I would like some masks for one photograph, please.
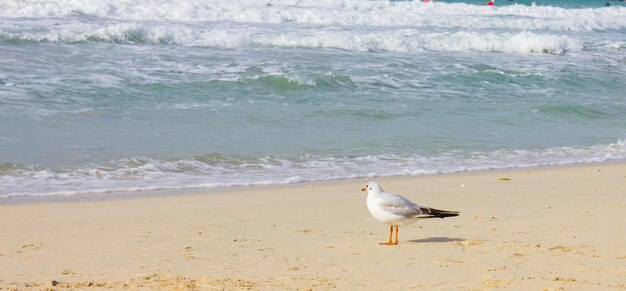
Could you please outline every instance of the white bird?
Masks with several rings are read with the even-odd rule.
[[[370,212],[377,220],[390,225],[390,234],[389,241],[379,244],[390,245],[398,245],[398,226],[404,226],[414,222],[420,219],[433,218],[441,218],[458,216],[460,212],[454,211],[448,211],[436,209],[416,204],[412,202],[408,199],[402,196],[385,192],[378,183],[371,181],[361,191],[368,191],[367,201],[367,205]],[[392,239],[394,226],[396,231],[395,242]]]

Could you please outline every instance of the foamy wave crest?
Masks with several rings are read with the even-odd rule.
[[[441,50],[464,51],[464,50],[477,51],[511,52],[518,53],[539,53],[562,54],[568,51],[577,51],[583,48],[582,44],[578,41],[567,36],[554,35],[548,34],[537,34],[529,32],[513,33],[498,33],[459,32],[449,35],[444,34],[436,35],[432,35],[427,41],[426,49]]]
[[[490,8],[483,5],[472,5],[457,3],[437,3],[425,4],[419,1],[402,1],[396,2],[351,0],[343,1],[291,0],[243,0],[235,1],[199,0],[183,1],[137,0],[120,1],[110,0],[52,0],[48,1],[26,0],[6,0],[0,2],[0,17],[13,18],[57,18],[79,16],[130,21],[148,21],[182,23],[204,23],[208,22],[233,23],[263,23],[267,24],[288,23],[318,25],[349,26],[410,27],[492,29],[585,31],[604,30],[617,30],[626,28],[626,11],[624,7],[572,9],[544,6],[534,6],[514,5]]]
[[[419,155],[405,156],[394,155],[348,156],[319,156],[307,155],[294,158],[284,158],[272,156],[257,157],[226,156],[216,154],[178,160],[167,160],[137,157],[113,161],[105,165],[93,165],[80,168],[49,169],[40,167],[9,164],[0,165],[0,197],[60,195],[176,189],[207,188],[254,185],[299,183],[309,181],[384,176],[414,175],[468,171],[597,162],[626,159],[626,141],[619,139],[616,143],[584,147],[561,147],[535,151],[527,150],[504,150],[472,153],[452,152],[437,156],[423,156]]]
[[[89,25],[76,26],[71,28],[57,27],[31,32],[0,32],[0,38],[16,41],[57,42],[69,42],[100,41],[118,43],[147,43],[232,49],[269,47],[276,48],[328,48],[360,52],[377,51],[406,52],[417,52],[425,50],[446,51],[482,51],[516,53],[539,53],[562,54],[568,51],[577,51],[583,48],[581,42],[568,36],[529,32],[507,33],[485,33],[470,31],[443,33],[430,33],[412,29],[401,29],[370,31],[355,31],[340,29],[331,29],[319,30],[315,28],[293,30],[285,30],[243,27],[219,27],[208,29],[200,29],[186,25],[173,26],[149,25],[141,25],[132,23],[106,25],[105,27],[93,27]]]

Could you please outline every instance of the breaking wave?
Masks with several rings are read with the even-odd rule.
[[[562,147],[539,150],[500,150],[492,152],[458,153],[453,152],[438,156],[423,156],[419,155],[405,156],[391,154],[360,156],[321,156],[307,155],[291,158],[272,156],[253,157],[213,154],[183,159],[159,159],[144,157],[134,157],[111,161],[110,163],[77,168],[45,168],[32,165],[0,164],[0,182],[3,186],[0,190],[0,197],[93,194],[98,193],[161,190],[170,190],[298,183],[312,181],[370,177],[448,173],[481,170],[515,168],[597,162],[626,159],[626,141],[619,140],[615,143],[585,147]]]
[[[7,41],[56,42],[74,43],[78,42],[95,41],[129,44],[141,43],[156,44],[166,44],[227,49],[252,49],[265,47],[276,48],[310,48],[315,49],[324,48],[360,52],[382,51],[397,52],[418,52],[426,50],[441,51],[481,51],[490,52],[563,54],[569,51],[580,51],[583,47],[581,42],[569,36],[530,32],[504,33],[483,33],[471,31],[427,33],[412,29],[405,29],[386,31],[352,31],[337,29],[318,30],[314,29],[302,29],[291,32],[283,32],[269,29],[225,28],[213,28],[206,30],[195,30],[189,27],[156,26],[131,24],[116,24],[105,27],[85,27],[81,29],[15,33],[5,32],[0,33],[0,39]]]
[[[270,24],[289,23],[331,26],[425,27],[485,29],[552,30],[576,31],[611,30],[626,28],[626,7],[568,9],[559,7],[514,5],[488,8],[482,5],[473,5],[458,3],[434,3],[426,4],[419,1],[403,1],[399,2],[350,0],[345,1],[289,0],[254,0],[220,1],[195,0],[189,1],[135,0],[123,1],[105,0],[101,1],[91,0],[74,1],[58,0],[47,1],[25,0],[8,0],[0,2],[0,17],[11,18],[52,18],[77,17],[83,21],[89,21],[98,18],[106,20],[145,21],[198,24],[211,22],[228,23],[261,23]]]
[[[158,44],[231,49],[282,48],[328,48],[359,52],[378,51],[403,52],[418,52],[424,50],[449,51],[480,51],[514,53],[537,53],[560,54],[581,49],[587,40],[572,32],[617,31],[626,28],[626,7],[568,9],[559,7],[514,5],[491,8],[483,6],[455,3],[435,3],[427,4],[417,1],[390,2],[382,1],[257,1],[253,0],[227,1],[185,1],[181,3],[168,1],[59,1],[33,1],[9,0],[0,3],[0,40],[4,42],[59,42],[63,43],[102,42],[129,44]],[[619,43],[589,43],[588,47],[623,48]]]

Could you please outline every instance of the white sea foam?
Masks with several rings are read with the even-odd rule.
[[[256,158],[213,156],[171,161],[137,157],[115,161],[106,166],[94,166],[78,169],[47,169],[30,166],[0,166],[0,183],[4,186],[0,190],[0,198],[23,196],[67,195],[117,192],[186,189],[297,183],[312,181],[387,176],[414,175],[525,167],[597,162],[626,159],[626,141],[620,140],[608,145],[598,145],[586,147],[561,147],[535,151],[531,150],[501,150],[492,152],[461,154],[449,153],[438,156],[427,156],[372,155],[356,157],[307,155],[292,159],[267,156]]]
[[[55,28],[36,32],[24,31],[14,33],[6,32],[0,34],[6,38],[24,41],[71,42],[80,42],[90,40],[98,40],[110,42],[132,43],[139,40],[148,43],[161,43],[191,46],[234,49],[239,48],[275,47],[282,48],[329,48],[360,52],[375,51],[408,52],[417,52],[425,50],[450,51],[485,51],[515,53],[539,53],[562,54],[568,51],[578,51],[584,47],[580,41],[570,36],[528,32],[501,33],[468,31],[434,33],[421,31],[414,29],[401,29],[366,31],[356,31],[337,29],[318,30],[314,28],[285,31],[273,29],[251,29],[247,27],[227,28],[213,28],[206,30],[197,30],[188,26],[176,26],[142,25],[130,23],[98,27],[87,25],[74,29]]]
[[[514,5],[490,8],[482,5],[472,5],[457,3],[438,3],[430,5],[415,1],[390,2],[386,1],[320,1],[304,0],[300,1],[260,0],[218,1],[195,0],[189,1],[132,0],[126,1],[102,0],[55,0],[42,2],[34,0],[8,0],[0,2],[0,16],[10,18],[55,18],[76,15],[94,16],[105,19],[140,21],[160,21],[185,22],[292,23],[349,26],[387,26],[450,27],[479,29],[490,28],[503,28],[529,30],[541,29],[577,31],[608,30],[626,28],[626,8],[622,7],[602,8],[568,9],[556,7]]]
[[[573,9],[544,6],[513,5],[493,8],[457,3],[439,3],[429,5],[416,1],[391,2],[381,1],[253,1],[185,1],[181,2],[132,0],[126,1],[38,1],[9,0],[0,2],[0,39],[9,41],[64,42],[70,43],[90,41],[121,43],[151,43],[232,49],[268,47],[289,48],[330,48],[361,52],[367,51],[416,52],[424,50],[466,51],[488,51],[514,53],[544,53],[561,54],[568,51],[580,50],[588,40],[572,32],[589,32],[601,30],[620,30],[626,28],[626,7]],[[620,43],[606,46],[606,48],[621,48]],[[592,41],[589,46],[602,47]]]

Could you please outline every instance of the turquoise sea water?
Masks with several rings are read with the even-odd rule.
[[[123,191],[217,187],[240,185],[293,183],[305,181],[393,175],[409,175],[619,160],[626,158],[626,10],[625,2],[611,1],[612,7],[604,7],[605,1],[497,1],[493,8],[480,1],[439,1],[435,3],[400,1],[241,0],[237,1],[93,1],[63,0],[39,1],[9,0],[0,2],[0,197],[32,196]]]

